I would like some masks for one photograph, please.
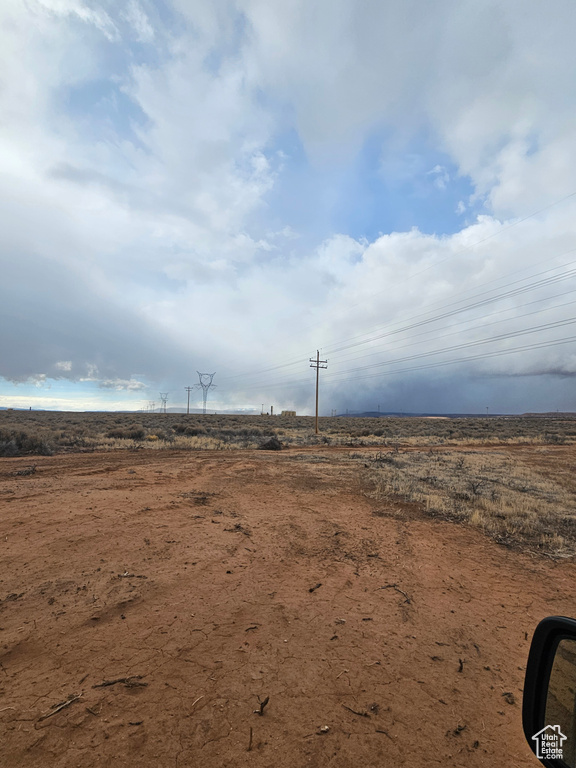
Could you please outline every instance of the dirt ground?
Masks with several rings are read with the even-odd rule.
[[[181,768],[188,766],[339,766],[537,766],[521,731],[521,693],[530,636],[539,619],[551,614],[576,615],[575,563],[545,559],[504,548],[471,528],[427,517],[411,505],[371,500],[365,493],[361,462],[351,462],[343,450],[316,447],[282,451],[122,452],[33,458],[38,470],[29,476],[15,474],[32,463],[24,458],[0,460],[0,763],[3,767],[138,766]],[[556,453],[574,463],[575,447],[560,447]]]

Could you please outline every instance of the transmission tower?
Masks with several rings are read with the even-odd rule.
[[[212,387],[216,386],[212,382],[215,373],[210,374],[208,373],[201,373],[197,371],[199,378],[199,385],[203,391],[203,415],[207,414],[206,413],[206,406],[207,396],[208,390]]]
[[[190,393],[193,388],[189,386],[188,386],[184,388],[187,393],[187,415],[189,415],[190,401]]]
[[[316,359],[310,358],[311,367],[316,369],[316,402],[315,425],[315,434],[318,434],[318,400],[319,378],[319,372],[320,368],[327,368],[327,360],[320,360],[319,355],[319,350],[317,350],[317,355]]]
[[[168,394],[170,393],[159,393],[161,399],[160,412],[167,413],[167,404]]]

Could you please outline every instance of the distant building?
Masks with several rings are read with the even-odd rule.
[[[291,417],[295,417],[296,415],[296,411],[290,410],[284,410],[281,412],[281,416]]]

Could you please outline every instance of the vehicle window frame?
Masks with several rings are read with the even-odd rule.
[[[576,620],[572,618],[559,616],[551,616],[541,621],[534,632],[527,662],[523,699],[522,719],[524,734],[532,751],[536,756],[536,745],[532,737],[547,725],[544,721],[546,709],[548,688],[555,655],[559,643],[566,638],[576,641]],[[538,762],[548,768],[567,768],[567,764],[563,760],[551,759],[542,759]]]

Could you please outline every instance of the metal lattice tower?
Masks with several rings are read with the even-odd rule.
[[[199,378],[199,385],[203,391],[203,415],[207,414],[206,413],[206,406],[207,396],[208,390],[212,387],[216,386],[212,382],[215,373],[201,373],[197,371]]]
[[[167,413],[167,404],[168,394],[170,393],[160,393],[161,403],[160,408],[160,412]]]

